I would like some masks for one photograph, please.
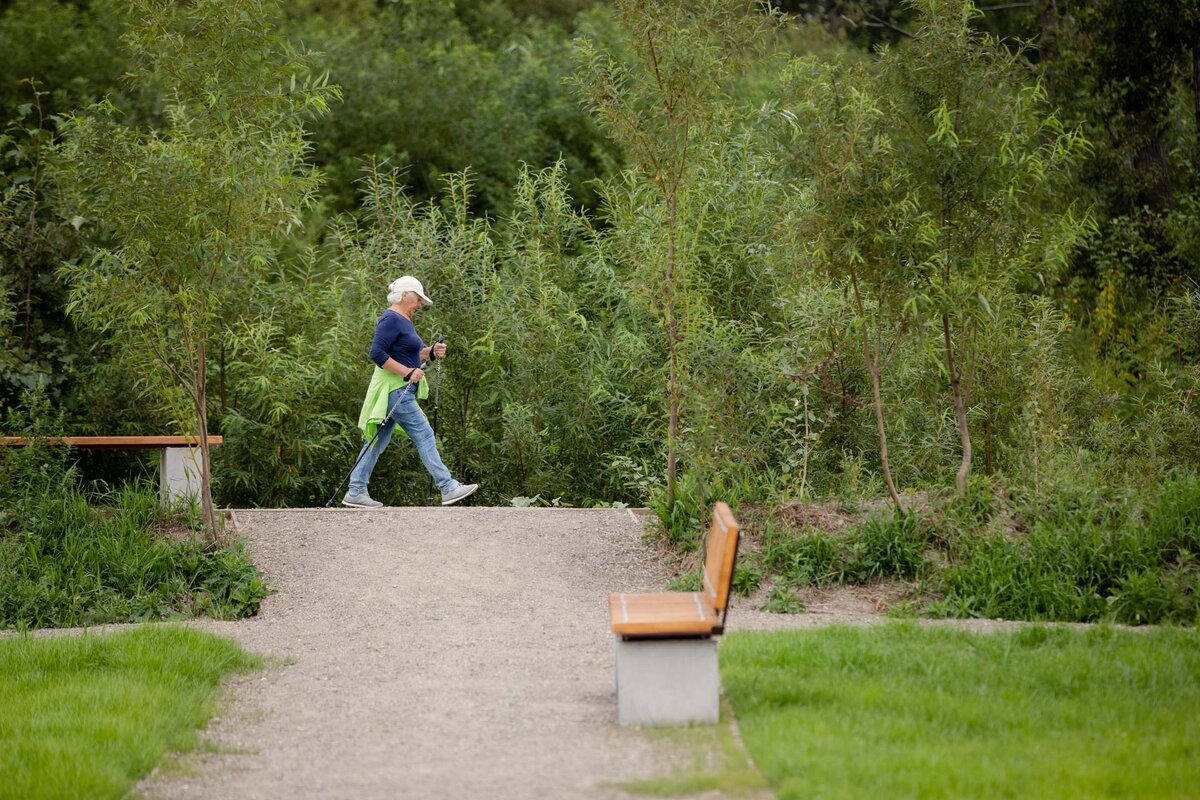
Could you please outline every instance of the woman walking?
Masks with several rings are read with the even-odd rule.
[[[342,501],[343,505],[354,508],[378,508],[384,505],[368,496],[368,483],[376,463],[389,442],[397,423],[412,440],[422,461],[441,493],[442,505],[450,505],[473,494],[478,489],[478,484],[461,484],[452,477],[438,453],[434,433],[417,401],[429,394],[421,364],[431,358],[442,358],[447,350],[443,341],[427,347],[416,332],[412,319],[417,309],[432,305],[419,280],[407,274],[389,284],[388,307],[378,321],[369,355],[376,365],[360,415],[359,426],[366,438],[358,465],[351,474],[348,491]]]

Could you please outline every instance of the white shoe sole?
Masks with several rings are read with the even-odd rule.
[[[377,506],[368,506],[353,504],[342,500],[342,506],[356,510],[373,511],[379,510],[383,508],[383,505]]]
[[[452,505],[470,496],[476,492],[479,487],[476,485],[463,495],[450,500],[443,500],[441,503],[442,506],[447,506]]]

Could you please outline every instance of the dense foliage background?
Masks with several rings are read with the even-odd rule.
[[[1200,434],[1200,14],[1188,0],[1035,0],[980,10],[961,0],[798,0],[758,3],[299,0],[282,5],[236,0],[229,7],[270,33],[262,62],[307,65],[263,79],[264,97],[298,96],[297,85],[341,87],[327,107],[290,106],[306,133],[302,170],[320,183],[282,227],[247,228],[253,256],[221,255],[233,275],[206,331],[208,430],[226,437],[212,457],[218,505],[306,506],[325,502],[358,448],[357,410],[371,370],[365,354],[391,278],[415,273],[437,302],[416,321],[426,340],[444,332],[452,349],[440,372],[439,440],[455,476],[481,483],[486,502],[653,504],[674,540],[689,542],[711,497],[770,510],[790,500],[949,499],[964,529],[1013,538],[1066,509],[1109,508],[1135,536],[1164,484],[1195,500]],[[98,253],[129,253],[129,207],[105,206],[74,175],[99,168],[74,133],[102,114],[141,142],[181,141],[223,65],[154,71],[145,60],[157,41],[130,11],[156,2],[10,0],[0,4],[0,339],[0,408],[54,408],[66,434],[163,434],[194,428],[131,339],[85,314]],[[1187,500],[1171,545],[1088,591],[1105,598],[1145,569],[1173,601],[1198,594]],[[370,489],[388,504],[424,503],[427,478],[411,448],[389,448]],[[132,456],[79,453],[82,479],[116,481],[151,470]],[[248,150],[225,150],[231,176],[252,163]],[[1188,604],[1157,618],[1194,615]],[[179,231],[199,230],[181,210]]]

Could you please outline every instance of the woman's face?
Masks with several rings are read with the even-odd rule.
[[[418,310],[423,307],[419,296],[414,292],[406,292],[400,301],[401,312],[410,317]]]

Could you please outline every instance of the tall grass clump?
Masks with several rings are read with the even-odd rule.
[[[841,553],[840,543],[832,536],[817,529],[809,529],[796,535],[768,520],[765,531],[763,544],[759,557],[767,569],[780,575],[785,581],[799,585],[809,583],[821,585],[829,583],[837,577]]]
[[[878,578],[890,577],[912,579],[924,574],[927,564],[925,553],[927,543],[927,534],[917,515],[893,513],[869,518],[856,531],[850,543],[850,555],[843,569],[843,575],[847,582],[866,582]]]
[[[823,586],[834,584],[863,583],[885,578],[913,579],[922,576],[929,566],[925,552],[929,544],[928,528],[916,515],[887,513],[868,518],[845,534],[835,535],[810,527],[795,533],[768,521],[761,549],[753,557],[767,570],[780,576],[783,581],[796,586],[807,584]]]
[[[1105,498],[1102,493],[1065,492],[1051,507],[1035,512],[1027,536],[997,531],[978,536],[959,538],[953,549],[954,565],[937,575],[932,584],[945,596],[931,607],[937,615],[1064,621],[1092,621],[1107,619],[1129,624],[1194,623],[1200,619],[1200,567],[1196,557],[1200,549],[1200,478],[1187,472],[1171,475],[1139,511],[1128,498]]]

